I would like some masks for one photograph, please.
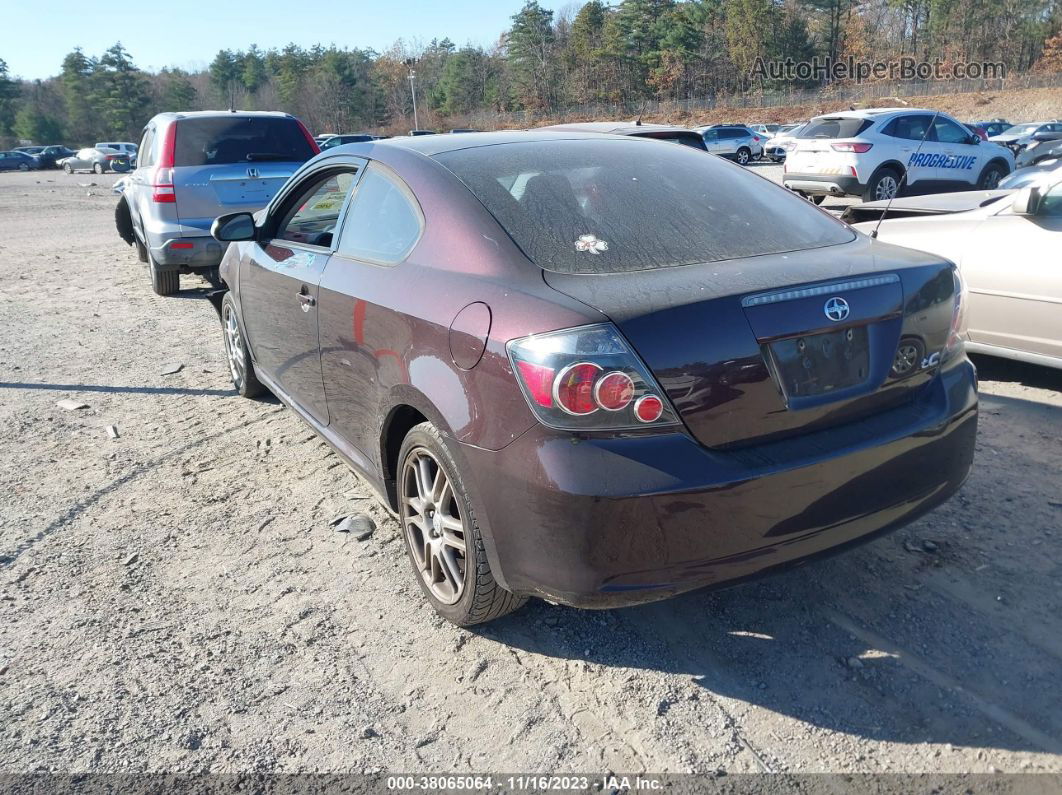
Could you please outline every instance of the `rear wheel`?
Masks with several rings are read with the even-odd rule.
[[[399,455],[397,494],[399,503],[399,514],[408,553],[417,581],[434,609],[444,618],[460,626],[472,625],[500,617],[521,607],[527,600],[503,589],[495,580],[491,571],[472,504],[464,488],[457,465],[447,449],[437,429],[429,422],[413,427],[404,440]]]
[[[741,165],[744,166],[748,164],[751,158],[751,151],[746,147],[740,147],[735,156],[736,161]]]
[[[982,190],[992,190],[998,187],[999,183],[1006,173],[1002,166],[993,162],[987,166],[981,174],[978,180],[977,187]]]
[[[157,295],[165,297],[175,294],[179,291],[179,282],[180,276],[179,272],[172,270],[161,270],[159,266],[150,255],[150,252],[146,252],[147,256],[146,260],[151,280],[152,289]]]
[[[63,164],[63,169],[66,174],[73,174],[73,167],[68,163]]]
[[[901,176],[895,169],[887,168],[873,174],[863,193],[863,201],[878,201],[892,199],[899,195],[900,189]]]
[[[240,395],[247,398],[254,398],[264,393],[266,389],[256,377],[239,320],[234,300],[231,293],[226,293],[222,299],[221,317],[226,355],[233,386]]]
[[[19,170],[25,172],[29,170],[29,165],[25,163],[21,163],[19,166]]]

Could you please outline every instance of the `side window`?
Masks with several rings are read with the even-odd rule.
[[[277,228],[276,239],[311,245],[330,247],[338,218],[355,179],[356,169],[350,169],[345,171],[333,172],[312,180],[303,191],[298,193],[281,224]]]
[[[154,133],[154,129],[149,127],[145,129],[144,135],[141,142],[140,151],[143,152],[143,157],[138,157],[138,163],[140,167],[154,166],[154,160],[152,148]]]
[[[703,138],[707,141],[718,141],[718,130],[708,130],[703,133]]]
[[[970,134],[966,129],[946,118],[938,116],[934,124],[934,129],[937,140],[941,143],[951,144],[968,142]]]
[[[890,122],[885,132],[891,136],[903,139],[921,141],[925,135],[927,140],[933,140],[931,136],[926,136],[932,117],[923,115],[900,116]]]
[[[1062,183],[1058,183],[1051,188],[1047,192],[1042,198],[1038,215],[1055,218],[1062,217]]]
[[[370,165],[364,174],[345,220],[338,247],[338,253],[357,259],[386,264],[394,264],[404,260],[420,236],[422,221],[420,210],[409,189],[380,165]]]

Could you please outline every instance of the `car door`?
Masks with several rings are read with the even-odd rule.
[[[711,153],[718,153],[720,147],[718,130],[712,129],[703,131],[702,136],[705,143],[707,151]]]
[[[911,185],[936,180],[937,171],[934,164],[940,155],[939,147],[933,135],[932,124],[933,114],[906,114],[895,118],[882,130],[884,134],[897,139],[898,148],[897,159],[904,163],[907,173],[906,184]]]
[[[396,298],[415,288],[403,263],[421,235],[423,224],[421,209],[412,192],[393,171],[375,162],[367,167],[346,213],[336,251],[328,264],[320,284],[320,324],[322,369],[332,430],[363,453],[368,460],[377,461],[380,420],[377,416],[382,384],[408,383],[409,377],[405,369],[405,355],[414,345],[415,324],[394,309]]]
[[[970,144],[971,134],[965,127],[945,116],[939,114],[933,124],[933,134],[942,157],[938,158],[935,165],[936,179],[941,181],[966,183],[973,187],[977,184],[984,161],[983,151],[978,144]]]
[[[250,245],[240,265],[240,291],[241,313],[249,344],[257,367],[262,374],[311,417],[322,424],[328,424],[328,414],[321,371],[317,303],[319,282],[332,251],[335,233],[343,210],[361,168],[360,163],[314,169],[285,192],[281,201],[271,209],[262,227],[261,238]]]
[[[1062,358],[1062,261],[1057,254],[1062,248],[1062,182],[1049,189],[1042,200],[1039,213],[1034,216],[1021,216],[1010,213],[1008,208],[989,218],[974,231],[962,263],[962,272],[970,292],[969,331],[971,341],[995,346]]]

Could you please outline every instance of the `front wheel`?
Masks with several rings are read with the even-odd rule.
[[[863,201],[879,201],[892,199],[897,197],[900,191],[901,177],[894,169],[883,169],[872,176],[864,191],[863,196]]]
[[[225,351],[233,385],[240,396],[253,399],[267,391],[257,378],[249,354],[236,309],[235,301],[230,293],[226,293],[222,299],[221,314]]]
[[[742,147],[737,152],[735,156],[737,163],[743,166],[747,165],[751,158],[751,152],[747,147]]]
[[[466,626],[498,618],[519,608],[527,600],[505,590],[495,581],[486,555],[478,522],[455,461],[446,447],[438,430],[429,422],[414,427],[404,439],[399,456],[397,492],[400,518],[408,554],[417,582],[437,613],[454,624]]]
[[[991,164],[985,168],[980,176],[977,185],[978,189],[985,190],[993,190],[997,188],[1001,180],[1006,174],[1003,168],[997,164]]]

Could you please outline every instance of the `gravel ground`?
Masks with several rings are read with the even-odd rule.
[[[534,601],[513,616],[470,631],[447,625],[427,608],[408,569],[397,525],[328,448],[277,402],[240,400],[229,387],[217,317],[198,289],[165,300],[151,294],[145,271],[112,229],[113,179],[48,173],[0,175],[0,706],[0,771],[244,771],[591,772],[617,771],[1062,772],[1062,567],[1062,441],[1062,373],[981,359],[983,409],[976,467],[962,494],[924,520],[851,553],[744,586],[614,612],[583,612]],[[370,512],[379,529],[363,543],[329,528],[333,516]],[[70,411],[55,404],[66,398],[87,405]]]

